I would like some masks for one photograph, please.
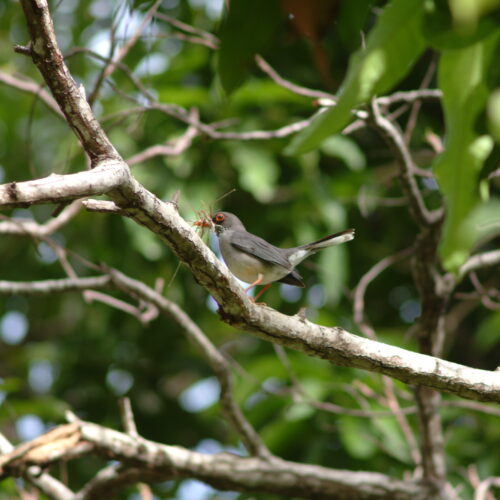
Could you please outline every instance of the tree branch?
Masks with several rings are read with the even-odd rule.
[[[0,71],[0,82],[20,90],[34,94],[38,98],[39,98],[53,111],[57,114],[62,117],[64,116],[53,97],[39,84],[26,78],[19,78],[4,72],[5,71]]]
[[[486,267],[497,265],[500,263],[500,250],[492,250],[492,251],[476,254],[470,257],[462,266],[459,271],[460,278],[473,271]]]
[[[208,455],[176,446],[168,446],[120,432],[84,421],[77,421],[59,427],[40,437],[15,449],[9,454],[0,457],[0,467],[4,474],[20,474],[29,465],[45,466],[54,461],[72,457],[72,449],[85,443],[87,450],[104,454],[107,458],[120,461],[122,465],[112,470],[105,469],[107,477],[101,477],[101,489],[108,481],[114,483],[119,476],[121,489],[127,484],[134,483],[141,479],[158,481],[191,477],[199,479],[221,490],[251,491],[312,499],[350,500],[354,499],[375,500],[426,500],[431,497],[430,492],[424,484],[416,481],[404,481],[393,479],[386,475],[370,472],[354,472],[343,470],[335,470],[319,466],[292,462],[279,459],[246,458],[228,453]],[[129,468],[143,473],[126,475]],[[89,495],[83,498],[97,498]]]
[[[61,482],[47,473],[42,471],[40,467],[35,465],[25,467],[23,477],[31,484],[37,488],[48,497],[54,500],[76,500],[76,499],[72,491]],[[0,462],[3,456],[7,455],[11,456],[15,456],[16,450],[3,434],[0,434]],[[1,472],[1,465],[0,467],[0,474]]]
[[[46,0],[24,0],[21,2],[25,15],[32,42],[31,53],[33,61],[44,78],[68,123],[75,133],[92,161],[104,158],[118,160],[120,156],[101,128],[92,111],[85,97],[83,87],[78,88],[65,64],[55,36],[53,24]]]
[[[371,107],[372,113],[372,122],[377,130],[383,135],[398,162],[400,166],[400,174],[401,184],[409,202],[411,212],[414,218],[421,227],[425,227],[435,223],[443,217],[443,210],[429,212],[426,207],[420,191],[416,182],[414,175],[415,166],[401,133],[396,130],[395,125],[383,116],[379,108],[379,102],[373,98]]]
[[[389,375],[411,384],[421,384],[473,399],[488,401],[500,401],[500,373],[478,370],[358,337],[340,328],[328,328],[313,324],[299,317],[289,317],[271,309],[251,303],[233,277],[201,240],[193,230],[179,215],[174,204],[162,202],[138,183],[112,147],[108,148],[109,141],[97,123],[87,103],[79,95],[74,98],[76,87],[61,58],[45,0],[22,0],[35,44],[40,36],[38,51],[45,57],[34,57],[60,105],[71,110],[66,114],[68,121],[77,132],[90,137],[83,144],[94,159],[102,153],[106,158],[93,170],[65,176],[51,176],[45,179],[9,184],[0,187],[0,204],[8,206],[57,201],[108,193],[112,200],[122,209],[124,214],[153,231],[169,245],[182,263],[189,269],[199,283],[207,289],[219,303],[221,317],[226,322],[262,338],[344,366],[351,366]]]
[[[14,218],[0,222],[0,234],[9,234],[28,235],[36,237],[44,237],[52,234],[57,231],[74,217],[80,210],[82,205],[80,201],[75,201],[64,209],[58,216],[49,220],[45,224],[40,224],[32,220],[18,218]]]
[[[491,372],[472,368],[356,336],[339,327],[329,328],[314,324],[298,316],[289,317],[270,308],[253,304],[245,295],[234,279],[186,223],[180,218],[179,226],[189,235],[182,243],[175,240],[174,250],[200,283],[212,292],[221,305],[220,312],[222,319],[231,324],[264,339],[329,361],[340,366],[350,366],[388,375],[414,385],[423,385],[478,401],[500,401],[500,372]],[[2,282],[4,294],[14,289],[20,294],[24,289],[29,293],[35,287],[22,283],[16,288],[15,282]],[[62,284],[54,284],[54,290],[72,286],[79,289],[90,286],[90,282],[83,282],[81,287],[76,287],[76,282],[69,280],[53,280]],[[180,227],[172,224],[163,226],[163,237],[167,231],[173,232]],[[46,282],[42,282],[44,291],[48,291]]]

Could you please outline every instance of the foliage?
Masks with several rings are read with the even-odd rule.
[[[314,99],[293,93],[269,78],[253,62],[254,54],[262,53],[279,74],[303,86],[338,92],[338,105],[325,110],[295,137],[275,137],[264,140],[219,140],[200,135],[179,155],[157,156],[132,167],[137,179],[160,198],[169,199],[180,189],[180,214],[194,222],[199,210],[221,208],[238,214],[250,231],[280,246],[298,245],[348,227],[356,227],[356,239],[350,244],[326,250],[301,266],[306,289],[274,285],[265,295],[267,304],[291,316],[304,306],[310,320],[326,326],[338,325],[361,334],[353,319],[352,291],[363,275],[377,262],[412,245],[417,231],[402,194],[392,153],[370,128],[363,127],[349,136],[337,135],[354,120],[353,109],[369,112],[370,98],[419,87],[433,61],[438,60],[438,73],[429,86],[443,90],[443,110],[435,100],[423,101],[410,144],[417,165],[433,177],[420,177],[418,184],[429,207],[446,206],[447,213],[440,247],[441,267],[456,273],[474,250],[493,250],[498,232],[498,176],[490,176],[498,166],[498,31],[490,28],[498,18],[498,2],[479,2],[470,19],[463,15],[461,2],[402,0],[364,2],[356,14],[344,1],[310,28],[308,37],[286,20],[287,2],[231,2],[235,6],[221,23],[221,5],[214,1],[164,0],[159,11],[199,29],[220,35],[220,51],[189,39],[191,35],[158,18],[149,25],[123,62],[159,102],[198,109],[201,121],[211,124],[230,121],[221,131],[276,130],[315,113]],[[221,418],[210,368],[186,340],[179,325],[161,317],[143,326],[135,317],[96,301],[87,304],[79,293],[42,297],[0,296],[0,429],[16,443],[63,420],[67,407],[88,420],[120,429],[116,399],[125,394],[131,399],[139,431],[148,439],[198,449],[243,450],[238,438]],[[50,238],[71,252],[69,259],[79,275],[92,275],[88,262],[111,266],[150,285],[163,278],[165,295],[180,305],[235,364],[237,400],[272,452],[287,459],[345,469],[379,471],[399,477],[414,469],[409,441],[393,416],[358,417],[317,410],[309,399],[349,408],[385,411],[383,378],[363,371],[334,366],[297,352],[287,352],[288,367],[271,346],[220,322],[207,295],[160,242],[144,228],[118,216],[82,212]],[[0,83],[0,182],[85,170],[86,161],[77,142],[63,120],[32,95]],[[152,2],[111,2],[86,0],[52,2],[56,31],[72,73],[90,95],[104,63],[76,47],[86,47],[108,58],[112,27],[119,47],[132,34]],[[146,104],[146,97],[119,68],[103,86],[94,110],[119,152],[127,159],[153,145],[177,141],[188,125]],[[452,405],[457,399],[446,395],[443,417],[450,480],[470,497],[472,489],[463,479],[463,470],[473,464],[482,478],[500,474],[499,457],[489,451],[499,438],[498,417]],[[419,349],[411,330],[421,306],[408,260],[401,260],[380,275],[367,291],[364,310],[381,341],[413,350]],[[458,295],[475,291],[470,279],[464,279],[448,308],[446,358],[473,367],[495,369],[500,341],[499,314],[481,306],[481,300],[463,301]],[[0,243],[0,280],[39,280],[66,276],[52,247],[40,239],[1,234]],[[30,59],[12,51],[13,44],[24,44],[28,38],[22,11],[16,2],[1,2],[0,13],[0,71],[42,81]],[[215,492],[192,493],[193,483],[182,481],[153,486],[157,498],[206,498]],[[90,460],[67,467],[71,487],[87,480],[102,463]],[[42,206],[5,213],[11,217],[31,217],[40,222],[48,220],[54,207]],[[430,134],[444,138],[445,152],[438,157],[426,141]],[[413,406],[411,388],[396,384],[402,406]],[[486,270],[477,274],[487,289],[498,285],[498,276]],[[0,484],[0,498],[12,498],[17,489],[11,480]],[[411,432],[418,435],[417,415],[407,416]],[[337,88],[324,78],[325,57]],[[300,381],[304,394],[293,393],[293,376]],[[408,113],[396,117],[401,128],[408,127]],[[353,35],[360,27],[367,36],[364,44]],[[137,113],[124,113],[133,106],[143,106]]]

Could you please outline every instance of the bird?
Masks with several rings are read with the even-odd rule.
[[[211,218],[203,218],[195,222],[196,226],[209,227],[213,230],[218,238],[220,251],[225,262],[231,273],[240,280],[250,284],[244,291],[247,292],[258,285],[265,285],[253,300],[255,301],[270,287],[273,282],[280,282],[299,287],[306,287],[300,275],[295,269],[298,264],[311,255],[322,249],[349,241],[354,238],[355,230],[349,229],[326,236],[316,241],[300,246],[288,248],[278,248],[260,237],[248,232],[239,218],[231,212],[218,211]]]

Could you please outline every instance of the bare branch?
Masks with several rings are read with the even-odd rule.
[[[492,487],[500,488],[500,477],[489,477],[481,482],[475,492],[474,500],[487,500],[487,496],[489,491]]]
[[[219,49],[219,39],[211,33],[194,27],[170,16],[160,13],[155,13],[153,16],[170,24],[176,28],[195,37],[192,37],[184,35],[181,39],[204,45],[214,50]],[[177,33],[175,36],[180,37]]]
[[[274,130],[266,131],[232,132],[220,132],[216,130],[211,126],[198,121],[198,120],[190,118],[186,110],[177,106],[170,104],[163,104],[155,103],[150,105],[150,109],[156,109],[176,118],[195,127],[210,138],[220,140],[224,139],[247,140],[263,140],[275,138],[282,138],[288,136],[306,128],[317,116],[325,110],[321,109],[312,116],[304,120],[301,120]]]
[[[409,144],[414,129],[417,121],[418,114],[420,110],[422,104],[422,100],[416,100],[412,105],[403,138],[406,144]],[[431,81],[435,71],[437,61],[435,56],[433,56],[420,85],[420,90],[427,88]]]
[[[153,157],[162,155],[163,156],[174,156],[179,155],[190,147],[194,138],[199,134],[198,129],[195,125],[190,124],[185,133],[180,137],[173,141],[169,141],[170,143],[152,146],[133,156],[127,160],[128,165],[131,166],[145,161]],[[190,115],[191,119],[198,121],[198,111],[194,108]]]
[[[0,222],[0,233],[5,234],[9,234],[28,235],[37,237],[41,237],[50,235],[57,231],[66,224],[77,214],[78,214],[82,206],[81,201],[75,201],[64,209],[57,217],[49,220],[45,224],[40,224],[32,220],[22,219],[11,219]]]
[[[336,96],[330,93],[311,89],[298,85],[283,78],[267,63],[264,58],[259,55],[256,55],[255,60],[260,69],[270,77],[277,84],[296,94],[317,99],[325,98],[331,100],[334,104],[336,101]]]
[[[407,257],[411,254],[413,248],[410,247],[391,256],[386,257],[378,262],[363,275],[355,289],[354,293],[353,308],[353,314],[354,320],[360,329],[367,337],[372,339],[376,338],[374,330],[369,324],[365,322],[364,303],[364,298],[368,285],[382,272],[394,263]]]
[[[425,99],[438,100],[442,98],[442,91],[439,89],[418,89],[420,90],[405,91],[401,91],[395,92],[389,96],[385,96],[376,98],[376,102],[381,106],[387,106],[392,105],[398,103],[412,103],[416,101]]]
[[[233,394],[233,380],[229,365],[226,360],[201,330],[178,305],[168,300],[141,282],[132,279],[115,270],[110,270],[110,274],[115,285],[119,288],[140,297],[144,300],[152,303],[164,313],[175,320],[184,330],[189,340],[197,346],[214,371],[219,381],[221,387],[220,402],[226,416],[236,430],[241,436],[246,447],[252,454],[264,457],[269,457],[270,453],[254,429],[244,416],[239,407],[234,400]]]
[[[122,208],[125,214],[160,236],[172,249],[179,259],[193,274],[199,283],[211,293],[220,305],[220,316],[228,323],[267,340],[287,346],[343,366],[348,365],[386,374],[412,384],[421,384],[477,400],[500,401],[500,373],[491,372],[469,368],[442,360],[358,337],[340,328],[328,328],[313,324],[299,317],[289,317],[268,308],[252,304],[234,279],[186,222],[181,218],[173,205],[161,202],[134,179],[125,164],[121,162],[114,148],[107,147],[108,140],[96,122],[87,103],[79,99],[73,100],[72,92],[77,91],[60,55],[45,0],[23,0],[33,39],[41,39],[39,54],[35,59],[56,97],[65,110],[66,98],[72,111],[67,116],[68,121],[87,138],[84,145],[95,157],[101,153],[113,160],[107,160],[91,171],[65,176],[52,176],[46,179],[0,186],[0,204],[11,205],[69,199],[97,194],[109,193],[113,201]]]
[[[436,222],[443,216],[442,210],[433,212],[429,212],[426,207],[420,191],[416,182],[414,175],[415,166],[401,133],[397,130],[395,125],[382,115],[379,108],[379,101],[372,99],[372,106],[373,124],[382,134],[388,143],[396,158],[400,166],[400,173],[401,185],[408,198],[411,211],[414,218],[420,226],[425,227]]]
[[[500,250],[492,250],[484,253],[476,254],[470,257],[462,266],[459,271],[460,278],[473,271],[486,267],[497,265],[500,263]]]
[[[103,82],[113,73],[119,63],[127,54],[139,39],[146,27],[161,4],[161,0],[157,0],[150,8],[144,17],[141,23],[134,33],[123,45],[114,59],[109,62],[102,70],[98,78],[94,88],[89,98],[89,103],[91,107],[96,100]]]
[[[24,11],[32,42],[31,56],[34,62],[44,78],[68,123],[75,133],[92,161],[105,158],[116,160],[121,158],[103,131],[93,114],[84,94],[83,87],[78,88],[65,64],[55,36],[53,24],[46,0],[35,1],[23,0],[21,3]]]
[[[221,490],[252,491],[310,499],[317,498],[320,492],[322,497],[341,500],[360,498],[367,500],[426,500],[432,497],[431,491],[419,481],[403,481],[391,478],[383,474],[330,469],[321,466],[296,463],[277,458],[265,459],[257,457],[245,458],[227,453],[207,455],[177,446],[169,446],[115,431],[92,423],[78,421],[72,424],[66,424],[0,458],[0,465],[5,469],[20,468],[29,463],[36,463],[42,466],[55,460],[70,456],[70,442],[75,447],[87,442],[88,450],[93,449],[125,464],[134,463],[130,469],[118,466],[113,469],[105,468],[107,478],[101,478],[101,486],[115,484],[120,474],[119,488],[141,480],[158,481],[191,477],[196,478]],[[142,472],[142,476],[132,473],[127,477],[126,470]],[[51,452],[41,444],[52,443]],[[96,498],[92,497],[79,494],[77,498]]]
[[[88,171],[73,174],[63,175],[53,174],[47,177],[40,179],[18,183],[14,182],[0,185],[0,206],[4,208],[25,207],[35,204],[46,203],[56,203],[94,195],[102,195],[120,186],[129,173],[122,163],[114,161],[106,161],[100,163],[98,167],[91,171],[90,177]]]
[[[74,493],[61,482],[47,473],[42,471],[39,466],[28,466],[25,470],[23,477],[31,484],[37,488],[48,497],[54,500],[76,500]],[[14,453],[14,448],[4,435],[0,433],[0,456]],[[0,468],[0,475],[1,473],[1,466]]]
[[[110,283],[110,277],[106,275],[102,276],[85,278],[72,278],[22,282],[20,281],[0,281],[0,295],[12,294],[33,295],[46,295],[54,293],[61,293],[71,291],[84,290],[90,288],[99,288],[108,287]]]

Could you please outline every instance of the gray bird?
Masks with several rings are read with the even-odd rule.
[[[276,281],[299,287],[305,287],[301,277],[294,268],[301,262],[309,256],[324,248],[349,241],[354,238],[354,229],[350,229],[329,235],[317,241],[296,247],[282,249],[271,244],[261,238],[246,231],[244,225],[236,215],[228,212],[217,212],[212,218],[211,222],[207,220],[195,221],[195,225],[205,227],[212,227],[218,237],[220,250],[226,264],[232,273],[240,280],[250,284],[245,290],[245,292],[258,285],[266,285],[255,298],[255,300],[259,297]]]

